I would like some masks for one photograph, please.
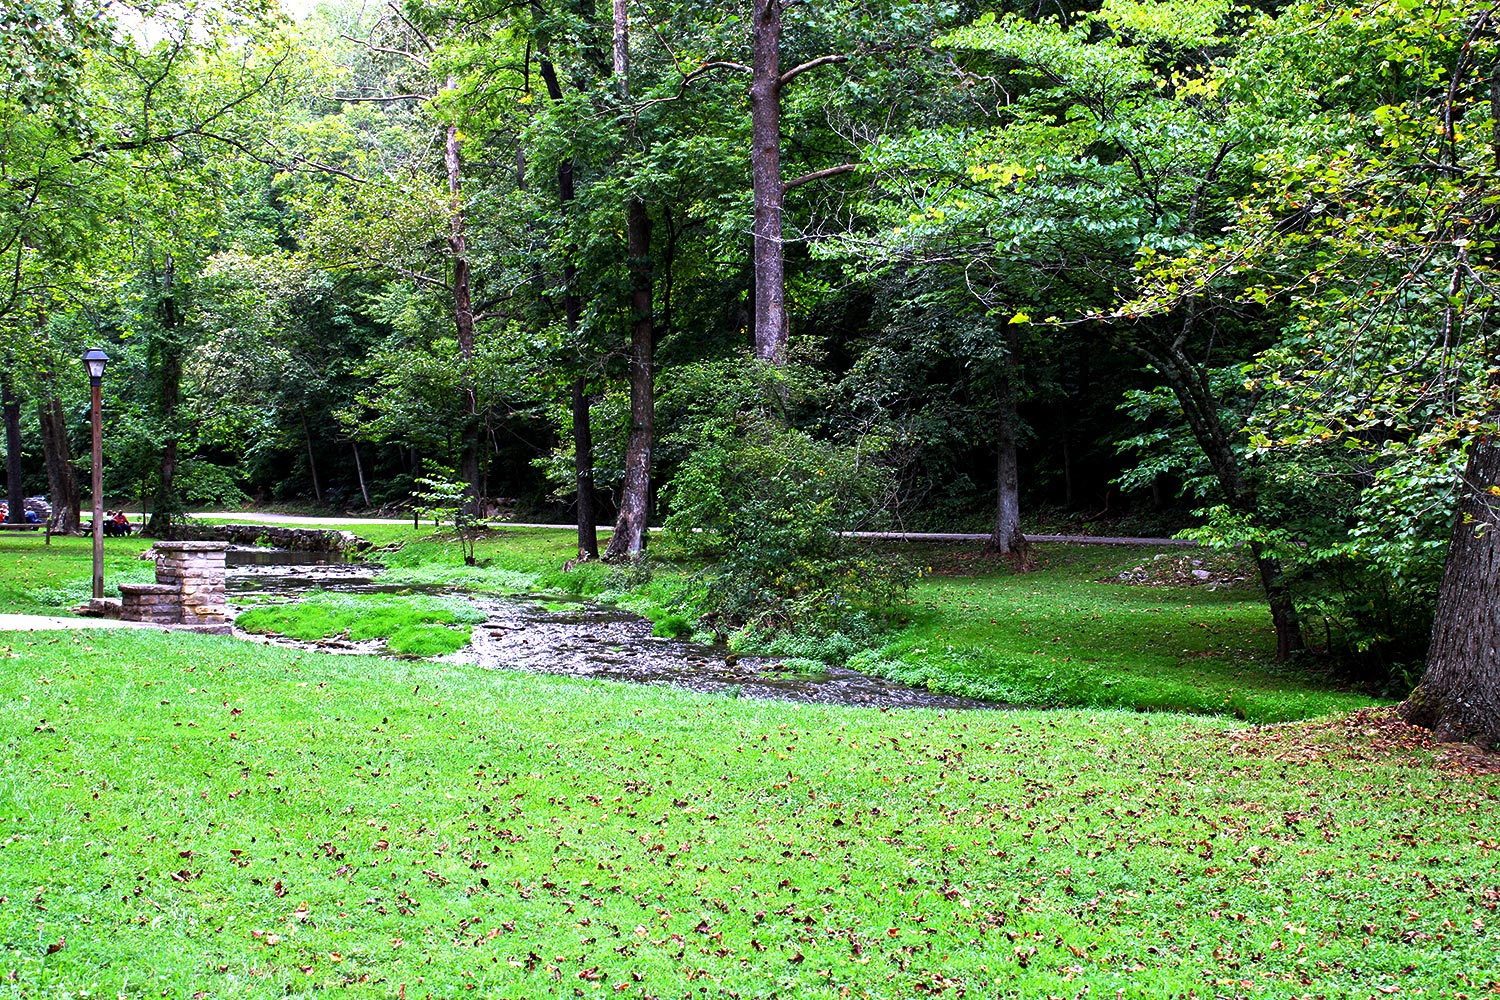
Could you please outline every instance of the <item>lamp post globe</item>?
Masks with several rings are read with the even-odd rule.
[[[83,360],[88,370],[91,390],[92,456],[93,532],[93,566],[92,595],[96,600],[104,597],[103,577],[103,521],[102,466],[101,389],[104,371],[109,358],[101,348],[91,348],[84,353]]]
[[[84,353],[83,359],[89,373],[91,384],[97,384],[101,381],[109,359],[106,353],[100,348],[91,348]]]

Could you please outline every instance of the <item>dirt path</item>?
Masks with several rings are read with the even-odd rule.
[[[199,512],[190,516],[199,518],[228,519],[250,523],[320,526],[338,528],[363,525],[401,525],[410,523],[410,519],[398,518],[322,517],[248,512]],[[1026,535],[1031,542],[1093,545],[1187,547],[1195,547],[1198,543],[1188,540],[1164,538],[1067,535],[1037,535]],[[988,534],[964,533],[884,532],[850,532],[850,537],[912,542],[982,542],[990,538]],[[513,522],[494,522],[495,526],[575,531],[575,525]],[[612,525],[602,525],[597,528],[600,533],[611,533]],[[660,527],[653,527],[651,531],[660,531]]]

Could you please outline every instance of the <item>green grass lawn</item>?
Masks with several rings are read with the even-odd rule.
[[[1274,663],[1274,637],[1267,609],[1258,589],[1156,588],[1101,581],[1150,559],[1150,549],[1046,545],[1034,571],[1020,575],[996,566],[976,572],[971,561],[950,574],[927,576],[914,591],[910,625],[879,649],[855,658],[855,666],[947,692],[1031,705],[1108,706],[1227,714],[1257,722],[1284,721],[1355,709],[1377,701],[1366,694],[1338,690],[1327,679]],[[953,557],[951,551],[928,554],[939,560]]]
[[[970,558],[973,546],[948,545],[907,548],[909,559],[936,570],[918,582],[904,611],[909,622],[893,635],[852,638],[838,649],[855,667],[932,689],[1029,706],[1090,706],[1227,714],[1253,722],[1282,721],[1350,711],[1380,700],[1342,689],[1323,677],[1276,664],[1268,611],[1254,589],[1156,588],[1101,582],[1151,558],[1151,549],[1041,545],[1036,570],[1021,575],[994,561]],[[685,569],[664,565],[651,580],[597,563],[562,569],[575,550],[570,531],[516,528],[497,531],[478,543],[479,566],[464,566],[457,544],[405,524],[359,528],[374,544],[394,549],[370,554],[388,567],[386,581],[414,585],[445,585],[481,592],[537,592],[600,597],[625,604],[657,621],[659,632],[680,633],[693,616],[680,602],[689,591]],[[18,611],[55,612],[88,597],[88,539],[54,539],[53,545],[0,537],[9,561],[0,558],[0,602]],[[133,539],[107,539],[107,581],[151,579],[151,564],[134,559],[147,542]],[[828,643],[803,644],[794,636],[770,648],[783,657],[827,656]]]
[[[1500,991],[1492,935],[1500,914],[1499,776],[1445,773],[1422,748],[1386,747],[1357,726],[1244,730],[1234,720],[1120,712],[887,712],[746,701],[427,662],[303,653],[196,635],[120,632],[0,634],[0,994],[19,997],[465,996],[808,997],[1283,997],[1478,996]]]
[[[90,599],[92,591],[92,539],[87,537],[54,536],[49,546],[40,535],[0,532],[0,612],[55,615]],[[119,583],[154,582],[154,563],[139,557],[152,543],[137,536],[104,539],[106,595],[117,597]]]
[[[416,656],[438,656],[450,654],[469,644],[473,625],[486,621],[486,616],[464,600],[418,595],[354,595],[314,592],[294,602],[255,607],[237,616],[236,625],[248,632],[279,635],[305,641],[344,636],[353,641],[383,640],[389,653]]]

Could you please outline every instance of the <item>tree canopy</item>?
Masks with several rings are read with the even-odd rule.
[[[848,530],[887,526],[987,532],[991,551],[1025,568],[1028,533],[1045,526],[1086,532],[1102,522],[1245,549],[1256,561],[1282,657],[1319,657],[1344,674],[1402,695],[1421,683],[1411,716],[1460,736],[1500,741],[1497,644],[1456,639],[1498,627],[1484,588],[1492,586],[1496,481],[1495,179],[1500,169],[1500,24],[1477,0],[1105,0],[1101,3],[592,0],[391,0],[382,7],[329,1],[297,21],[268,0],[25,0],[0,10],[0,336],[12,488],[53,495],[62,527],[76,528],[84,387],[75,360],[85,345],[105,344],[115,360],[106,383],[108,492],[149,506],[158,532],[191,507],[271,499],[346,509],[408,506],[428,482],[462,483],[469,518],[512,508],[579,524],[579,557],[599,556],[595,521],[617,521],[606,559],[641,559],[653,523],[692,537],[678,549],[739,569],[722,580],[722,614],[796,618],[815,580],[829,607],[864,599],[830,581],[879,572],[837,542]]]

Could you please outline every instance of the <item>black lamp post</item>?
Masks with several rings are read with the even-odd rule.
[[[102,437],[101,422],[101,392],[102,380],[108,357],[102,349],[92,348],[84,352],[83,359],[89,374],[91,390],[93,524],[93,571],[92,592],[95,599],[104,597],[103,576]]]

